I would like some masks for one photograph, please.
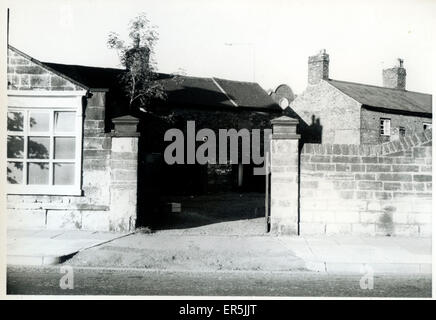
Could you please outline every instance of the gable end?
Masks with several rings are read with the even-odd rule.
[[[8,49],[7,84],[8,90],[32,90],[69,91],[88,90],[89,88],[66,76],[56,72],[39,61],[25,54],[13,47],[9,45]]]

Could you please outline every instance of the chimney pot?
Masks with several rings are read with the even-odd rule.
[[[404,60],[400,58],[398,58],[399,66],[401,69],[403,66],[403,64]]]

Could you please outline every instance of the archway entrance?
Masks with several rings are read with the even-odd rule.
[[[167,165],[163,160],[162,154],[153,154],[145,154],[141,157],[139,171],[140,178],[138,188],[138,225],[150,227],[153,231],[189,234],[246,235],[258,235],[266,232],[265,207],[265,176],[253,176],[253,165]]]

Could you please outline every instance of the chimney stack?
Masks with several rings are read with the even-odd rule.
[[[127,70],[140,67],[140,65],[144,64],[148,65],[149,63],[150,55],[150,51],[147,47],[143,47],[137,46],[128,50],[125,55],[125,59],[124,63]]]
[[[406,70],[403,66],[403,59],[398,58],[398,66],[392,68],[386,69],[383,70],[383,86],[385,87],[405,90],[406,84]]]
[[[319,83],[321,79],[329,79],[329,56],[324,48],[316,55],[309,57],[308,62],[308,81],[309,85],[314,85]]]

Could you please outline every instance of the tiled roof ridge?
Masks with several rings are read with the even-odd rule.
[[[230,82],[241,83],[249,84],[254,85],[259,85],[258,82],[250,81],[246,81],[234,80],[221,78],[215,77],[213,77],[214,79],[219,80]]]
[[[74,64],[70,64],[53,62],[41,61],[41,63],[47,65],[47,64],[67,66],[74,67],[81,67],[97,69],[109,70],[120,71],[126,71],[126,69],[121,68],[103,67],[94,66],[88,65]]]
[[[431,94],[427,93],[420,92],[414,91],[404,90],[406,89],[391,88],[382,86],[378,86],[374,85],[361,83],[355,82],[347,81],[332,79],[328,78],[330,79],[325,80],[328,82],[332,81],[355,85],[365,86],[372,87],[380,89],[393,90],[393,91],[402,92],[413,93],[427,95],[431,96]]]

